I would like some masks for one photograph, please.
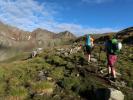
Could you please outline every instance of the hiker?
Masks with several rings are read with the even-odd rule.
[[[87,33],[86,38],[85,42],[86,40],[85,45],[85,49],[87,53],[87,59],[88,57],[87,61],[88,59],[88,64],[91,60],[91,52],[93,48],[94,44],[93,41],[95,40],[88,34]]]
[[[111,80],[114,81],[116,80],[116,73],[115,66],[114,66],[117,61],[117,55],[121,49],[122,48],[122,44],[120,42],[119,43],[117,39],[113,38],[112,38],[111,34],[110,36],[107,36],[106,40],[107,39],[105,43],[105,49],[107,57],[107,64],[108,72],[107,77],[110,77],[111,75]]]

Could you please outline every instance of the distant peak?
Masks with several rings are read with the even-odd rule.
[[[65,33],[71,33],[71,32],[66,30],[66,31],[63,32]]]
[[[33,31],[34,32],[51,32],[47,30],[45,30],[47,29],[38,28]]]
[[[64,32],[60,32],[59,34],[70,35],[71,34],[72,35],[74,34],[69,31],[62,31]]]
[[[38,28],[33,31],[43,31],[43,29],[39,28]]]
[[[76,36],[72,33],[68,31],[65,31],[58,33],[58,37],[63,38],[75,38]]]

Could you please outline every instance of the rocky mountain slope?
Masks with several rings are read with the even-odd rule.
[[[66,40],[69,39],[75,39],[76,37],[74,34],[68,31],[66,31],[58,33],[55,37],[57,38],[66,39]]]
[[[130,28],[127,28],[123,30],[116,33],[112,33],[112,34],[109,33],[109,35],[112,35],[114,36],[121,41],[123,42],[121,43],[129,44],[133,44],[133,27],[128,27]],[[100,37],[95,40],[96,43],[100,42],[104,42],[106,40],[107,34],[105,34],[105,35]]]
[[[115,32],[110,33],[112,32],[108,33],[98,34],[90,34],[94,39],[95,41],[93,42],[97,43],[101,43],[105,42],[107,36],[110,35],[114,36],[118,39],[123,43],[128,44],[133,44],[133,27],[128,27],[130,28],[127,28],[118,32],[114,33]],[[85,36],[80,36],[82,37],[78,37],[75,41],[76,42],[81,42],[85,40]]]
[[[107,73],[106,64],[106,57],[105,59],[106,54],[102,51],[100,55],[100,60],[99,57],[99,46],[95,47],[91,57],[91,63],[88,64],[86,58],[82,49],[80,50],[76,47],[78,46],[74,44],[64,47],[60,47],[53,49],[46,49],[36,57],[29,59],[25,60],[16,58],[17,59],[12,62],[10,62],[0,63],[0,99],[10,100],[11,99],[16,100],[14,99],[21,100],[45,100],[43,99],[50,100],[93,100],[108,100],[112,99],[119,100],[132,100],[133,98],[133,80],[132,82],[133,77],[132,72],[133,72],[132,63],[131,59],[128,58],[131,56],[129,52],[133,52],[132,51],[133,48],[127,50],[128,46],[124,46],[123,50],[119,56],[120,56],[116,69],[117,69],[117,80],[116,82],[112,82],[107,79],[104,77]]]
[[[27,44],[29,46],[34,45],[33,48],[36,44],[36,46],[40,46],[41,45],[42,47],[48,45],[49,42],[54,40],[55,43],[55,40],[62,39],[72,39],[76,37],[71,33],[67,31],[59,33],[59,34],[54,33],[44,29],[39,29],[41,28],[36,29],[32,32],[27,32],[19,29],[15,27],[14,27],[4,24],[1,22],[0,25],[0,42],[1,46],[12,47],[16,46],[17,47],[25,46],[25,48]]]
[[[106,33],[96,34],[89,34],[94,38],[95,42],[94,40],[95,43],[102,42],[104,41],[107,35],[115,35],[117,33],[111,32],[110,33]],[[79,37],[74,41],[76,42],[80,42],[85,41],[85,39],[86,35]]]
[[[122,40],[123,43],[133,44],[133,27],[129,27],[129,28],[123,30],[117,33],[116,37]]]
[[[30,33],[25,31],[23,31],[15,27],[10,26],[2,23],[0,23],[0,39],[1,37],[0,42],[1,46],[12,47],[16,46],[17,42],[25,41],[28,40]]]
[[[68,41],[71,39],[73,39],[76,37],[71,33],[66,31],[66,32],[59,33],[59,34],[51,32],[47,30],[38,28],[39,29],[35,29],[33,32],[29,32],[18,29],[18,28],[7,25],[1,22],[0,23],[0,49],[1,47],[0,51],[1,57],[2,59],[0,59],[1,60],[3,60],[4,59],[10,57],[8,56],[13,56],[16,52],[17,51],[29,51],[35,48],[44,48],[51,47],[66,43]],[[6,54],[6,53],[8,50],[9,54]],[[12,52],[10,53],[10,51],[14,51]],[[6,58],[5,56],[6,55]]]
[[[32,35],[32,40],[33,38],[36,42],[37,46],[43,47],[56,46],[59,44],[65,43],[66,42],[72,39],[75,39],[76,38],[71,32],[67,31],[62,32],[58,33],[54,33],[47,30],[41,29],[40,28],[35,30],[31,33]]]

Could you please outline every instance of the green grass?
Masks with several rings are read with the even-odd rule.
[[[22,96],[27,97],[28,95],[28,90],[26,88],[22,87],[11,87],[9,95],[12,96]]]
[[[62,79],[64,76],[64,71],[65,71],[63,66],[61,67],[56,68],[51,71],[50,76],[54,78],[55,79]]]
[[[41,82],[34,83],[32,86],[32,90],[38,94],[44,94],[42,95],[46,94],[49,95],[53,93],[55,86],[56,85],[52,82],[46,81],[39,81]]]
[[[85,94],[86,92],[91,90],[92,86],[96,88],[102,88],[113,87],[103,81],[105,80],[91,74],[90,74],[83,68],[89,67],[93,67],[93,64],[90,66],[85,65],[86,59],[83,54],[82,52],[76,53],[78,54],[73,54],[67,57],[63,56],[58,56],[54,54],[57,53],[53,50],[46,50],[37,57],[28,60],[24,60],[18,59],[16,58],[24,58],[19,56],[15,57],[9,61],[1,63],[0,64],[0,99],[3,97],[18,97],[28,99],[33,99],[33,100],[37,99],[42,100],[46,97],[48,100],[52,100],[51,94],[55,95],[59,98],[70,99],[72,96],[73,98],[78,100],[79,95],[83,100],[81,93]],[[127,100],[133,99],[132,94],[129,90],[130,89],[128,88],[133,89],[133,71],[132,62],[130,58],[132,58],[132,57],[131,53],[133,49],[130,47],[126,46],[119,55],[119,57],[118,61],[116,65],[117,72],[118,72],[123,75],[119,78],[127,83],[127,86],[122,90],[125,95],[126,99]],[[106,55],[102,50],[101,55],[100,54],[101,59],[99,62],[99,67],[106,68]],[[38,75],[39,71],[46,72],[48,72],[45,77],[50,77],[53,79],[51,80],[38,80]],[[99,56],[99,47],[96,47],[92,53],[98,60]],[[32,97],[30,95],[35,93],[44,93],[44,95],[40,96],[36,94]],[[81,69],[77,68],[77,64],[81,64]],[[48,95],[50,96],[46,95],[45,94],[50,94]]]

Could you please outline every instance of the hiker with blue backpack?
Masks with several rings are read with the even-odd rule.
[[[115,64],[117,61],[117,56],[119,53],[122,47],[122,44],[120,42],[119,43],[117,39],[113,37],[113,39],[111,35],[109,35],[109,37],[108,35],[106,39],[108,40],[105,42],[105,48],[107,56],[107,64],[108,72],[107,77],[110,77],[111,80],[114,81],[116,80],[116,73]]]
[[[91,53],[94,45],[93,41],[94,43],[94,39],[88,34],[86,36],[85,48],[87,53],[87,59],[88,57],[87,61],[88,59],[88,64],[91,60]]]

